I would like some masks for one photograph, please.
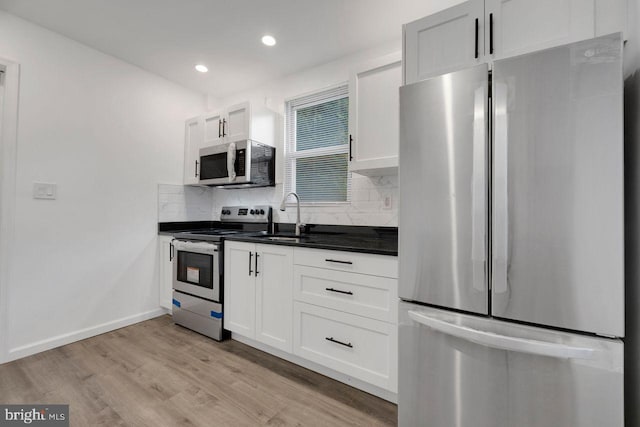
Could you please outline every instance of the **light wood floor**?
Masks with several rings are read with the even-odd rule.
[[[256,426],[261,425],[332,426],[355,425],[369,426],[396,425],[397,407],[390,403],[232,340],[219,343],[173,324],[169,316],[164,316],[9,363],[0,365],[0,403],[70,403],[71,426]]]

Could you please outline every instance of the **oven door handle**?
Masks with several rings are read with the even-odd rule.
[[[169,261],[173,261],[174,256],[175,246],[173,244],[173,239],[170,243],[169,257]]]
[[[252,269],[252,261],[253,253],[251,252],[249,252],[249,276],[251,276],[253,272]]]

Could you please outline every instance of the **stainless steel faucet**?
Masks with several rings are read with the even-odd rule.
[[[286,209],[286,202],[289,197],[289,196],[293,195],[296,199],[297,203],[297,215],[295,229],[295,234],[296,236],[300,236],[301,232],[301,228],[305,225],[300,223],[300,199],[296,192],[289,192],[289,193],[285,195],[280,206],[280,211],[285,211]]]

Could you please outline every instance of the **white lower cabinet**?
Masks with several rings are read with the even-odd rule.
[[[159,294],[159,303],[160,307],[171,310],[172,308],[172,295],[173,275],[172,254],[171,243],[173,239],[173,236],[158,236],[158,272]]]
[[[382,321],[394,323],[397,318],[397,279],[340,271],[331,270],[300,265],[294,265],[294,296],[295,300],[326,307]]]
[[[224,306],[224,327],[233,332],[258,341],[283,351],[292,352],[292,291],[293,251],[292,247],[228,241],[225,243]]]
[[[393,393],[397,393],[397,369],[398,347],[397,342],[398,294],[398,257],[361,253],[323,250],[308,248],[294,248],[294,351],[296,355]]]
[[[294,350],[295,354],[327,367],[393,392],[397,392],[397,325],[305,303],[294,302]]]
[[[397,393],[397,269],[397,258],[392,256],[230,241],[226,240],[224,265],[225,291],[224,324],[238,339],[249,338],[242,341],[326,374],[322,369],[337,373],[329,375],[373,393],[383,390],[379,395],[386,398]]]

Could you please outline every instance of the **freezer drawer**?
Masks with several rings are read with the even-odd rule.
[[[448,312],[401,302],[399,334],[399,426],[460,427],[543,427],[576,426],[585,427],[623,427],[623,343],[618,340],[596,338],[523,326],[495,320]]]

